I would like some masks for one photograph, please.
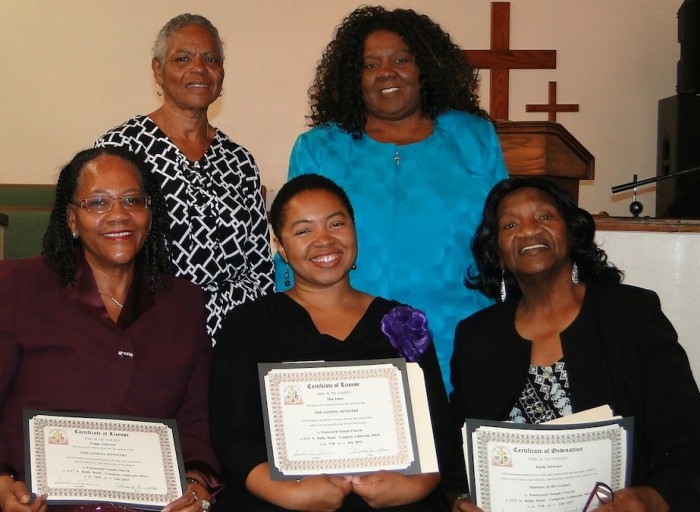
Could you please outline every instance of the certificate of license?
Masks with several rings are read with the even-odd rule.
[[[82,416],[49,412],[24,411],[28,488],[37,495],[48,494],[48,503],[86,503],[105,502],[122,504],[138,508],[159,509],[182,495],[184,471],[175,420],[147,420],[106,416]]]
[[[632,417],[600,422],[571,425],[528,425],[467,419],[465,431],[466,460],[468,465],[469,484],[474,502],[488,512],[580,512],[595,482],[605,482],[615,489],[624,487],[630,482],[627,468],[631,455]]]
[[[390,470],[410,474],[437,471],[431,429],[425,430],[425,424],[419,425],[421,440],[416,440],[416,425],[405,363],[403,359],[321,363],[279,364],[259,364],[261,387],[271,478],[278,479],[296,478],[319,474],[359,474],[381,470]],[[421,375],[417,395],[425,394],[425,385]],[[428,449],[423,448],[426,438],[430,438]]]

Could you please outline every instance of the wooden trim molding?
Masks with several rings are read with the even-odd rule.
[[[614,217],[602,213],[593,216],[596,225],[596,229],[600,231],[634,231],[657,232],[700,232],[700,220],[696,219],[663,218],[647,217]]]

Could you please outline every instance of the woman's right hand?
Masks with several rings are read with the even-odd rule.
[[[269,464],[265,462],[258,465],[250,472],[246,481],[246,486],[250,492],[258,498],[288,510],[296,510],[310,512],[333,512],[340,508],[345,498],[352,491],[352,484],[345,477],[324,475],[306,477],[299,480],[274,481],[270,479]]]
[[[10,475],[2,475],[0,478],[0,510],[3,512],[47,512],[46,495],[43,495],[33,500],[24,482],[14,480]]]

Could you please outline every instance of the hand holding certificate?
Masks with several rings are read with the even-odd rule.
[[[489,512],[535,511],[550,512],[580,512],[594,482],[601,481],[607,482],[614,488],[624,487],[630,482],[627,467],[631,454],[632,420],[628,418],[572,425],[529,425],[467,419],[465,426],[465,453],[472,496],[478,506]]]
[[[427,401],[421,373],[414,386],[410,386],[405,362],[399,359],[382,361],[361,361],[331,364],[313,363],[294,365],[260,365],[261,385],[264,409],[267,417],[266,428],[271,475],[275,479],[297,478],[308,475],[325,474],[360,474],[382,470],[398,471],[408,475],[437,471],[435,452],[428,415],[421,414],[422,423],[415,418],[414,404],[422,411],[427,410]]]
[[[183,468],[176,429],[173,421],[150,421],[110,417],[86,417],[28,412],[25,419],[28,469],[27,487],[37,495],[48,494],[47,503],[92,503],[97,502],[118,503],[139,508],[160,509],[183,494]]]

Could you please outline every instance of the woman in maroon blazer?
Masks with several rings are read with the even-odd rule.
[[[208,509],[219,465],[209,446],[207,392],[211,344],[206,333],[204,300],[200,289],[186,281],[171,277],[166,216],[159,188],[141,162],[125,149],[103,148],[81,151],[62,169],[56,188],[55,204],[44,240],[44,257],[0,262],[0,509],[4,512],[33,512],[46,510],[45,495],[31,501],[25,482],[22,409],[177,419],[188,484],[187,492],[164,509],[195,512]]]

